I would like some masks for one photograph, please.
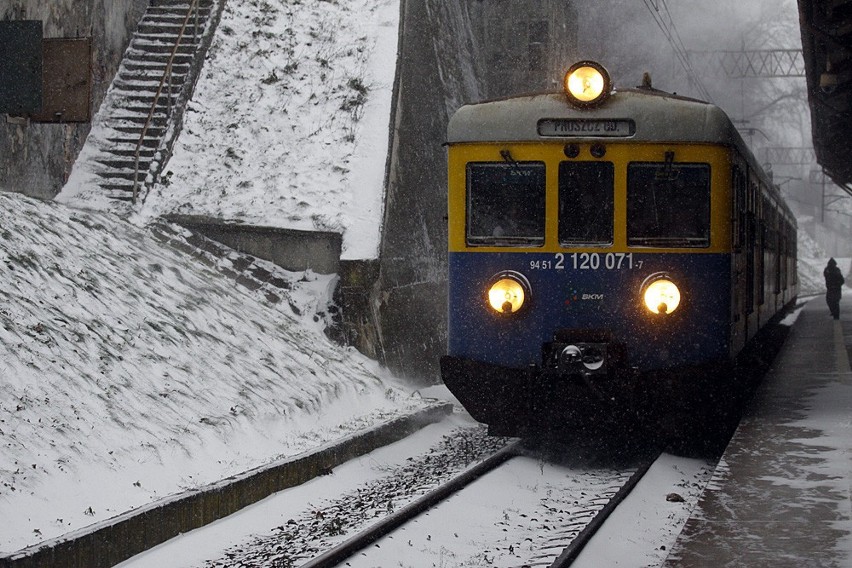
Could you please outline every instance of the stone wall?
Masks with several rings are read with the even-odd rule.
[[[485,95],[489,98],[560,89],[562,76],[567,68],[577,59],[577,11],[573,2],[546,0],[474,0],[469,2],[472,19],[472,32],[481,46],[479,63],[482,69]]]
[[[560,82],[561,74],[576,45],[576,18],[573,7],[561,0],[465,0],[459,3],[442,0],[402,0],[401,30],[390,159],[378,280],[373,291],[373,315],[376,321],[379,358],[398,375],[425,384],[439,381],[439,359],[446,352],[447,330],[447,194],[447,164],[444,143],[448,119],[459,106],[491,97],[547,89]]]
[[[450,114],[462,103],[481,98],[480,82],[474,64],[477,58],[477,47],[470,33],[470,15],[466,2],[447,2],[443,0],[402,0],[401,28],[394,121],[392,125],[390,170],[388,174],[384,227],[380,255],[379,279],[373,296],[377,308],[381,359],[396,374],[409,379],[435,381],[438,375],[438,358],[446,349],[446,150],[441,146]]]
[[[148,4],[147,0],[0,0],[0,20],[43,20],[43,35],[44,39],[92,37],[92,82],[91,115],[95,115],[120,64],[124,52],[137,25]],[[90,129],[90,123],[35,123],[0,115],[0,191],[20,192],[35,197],[51,199],[61,190]]]

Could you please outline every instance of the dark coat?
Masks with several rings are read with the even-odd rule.
[[[841,289],[845,282],[844,278],[834,259],[830,259],[823,273],[827,292],[834,294],[840,295]]]

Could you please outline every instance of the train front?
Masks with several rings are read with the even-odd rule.
[[[594,407],[613,413],[630,410],[638,376],[656,371],[695,368],[730,356],[731,291],[729,149],[714,140],[711,104],[635,91],[614,94],[602,66],[583,61],[566,74],[566,93],[520,97],[462,107],[450,121],[449,137],[449,275],[448,354],[441,359],[442,380],[476,420],[489,424],[492,433],[513,435],[547,428]],[[692,133],[690,124],[709,133]]]

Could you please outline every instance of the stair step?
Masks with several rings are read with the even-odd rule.
[[[174,42],[170,43],[162,42],[146,42],[134,40],[131,44],[131,52],[142,52],[147,54],[156,53],[166,53],[170,54],[175,50],[175,46]],[[193,54],[197,47],[194,41],[187,43],[182,43],[177,46],[176,54]]]
[[[153,85],[154,89],[156,88],[162,78],[162,75],[158,76],[153,75],[149,76],[141,75],[143,76],[125,78],[122,73],[120,73],[116,80],[119,85],[128,85],[136,87],[149,85]],[[187,75],[183,74],[172,73],[172,84],[182,83]]]
[[[113,171],[101,172],[97,172],[97,175],[105,180],[109,180],[109,182],[121,185],[128,184],[132,185],[134,181],[134,170],[127,171],[111,170]],[[141,168],[138,173],[138,184],[142,185],[148,174],[148,169],[143,170]]]
[[[153,72],[161,74],[167,69],[167,62],[155,62],[151,63],[143,61],[126,61],[122,66],[126,71],[135,72]],[[172,67],[173,73],[188,73],[190,66],[189,62],[180,62],[182,63],[173,62]]]
[[[153,104],[156,93],[156,89],[145,90],[148,95],[143,98],[126,98],[122,107],[133,113],[138,113],[148,115]],[[169,106],[169,86],[166,82],[161,91],[155,107],[155,113],[167,114]],[[171,85],[171,106],[174,106],[181,92],[180,85]],[[132,96],[139,96],[137,93]]]
[[[186,11],[189,7],[191,3],[187,0],[151,0],[149,9],[155,8],[175,10],[181,10]],[[196,4],[201,8],[210,8],[212,5],[212,0],[201,0]]]
[[[97,159],[96,162],[103,165],[120,170],[126,170],[130,172],[134,172],[136,164],[134,158],[121,158],[117,157],[114,159]],[[139,164],[139,172],[147,172],[149,166],[152,161],[149,159],[140,157]]]
[[[187,73],[171,73],[170,75],[161,73],[157,74],[144,75],[137,72],[130,72],[122,71],[117,76],[117,81],[120,81],[119,85],[138,87],[150,87],[154,93],[162,82],[164,89],[168,89],[170,83],[172,87],[172,92],[177,93],[187,78]]]
[[[160,81],[138,81],[138,80],[130,82],[116,79],[113,84],[115,88],[126,94],[135,93],[148,93],[153,97],[160,85]],[[172,81],[172,94],[177,94],[182,86],[183,82]],[[168,82],[165,82],[163,88],[165,92],[168,88]]]
[[[112,117],[111,120],[114,124],[126,127],[136,127],[141,135],[141,130],[148,121],[148,115],[144,116],[120,116]],[[152,117],[148,126],[147,133],[152,134],[151,132],[152,128],[160,127],[164,129],[168,121],[167,117],[157,114]]]
[[[126,146],[135,148],[139,140],[138,136],[133,138],[107,138],[107,141],[120,146]],[[141,147],[148,151],[155,152],[159,146],[160,140],[157,138],[152,138],[146,137],[142,142]],[[117,150],[112,150],[114,154]],[[139,133],[141,134],[141,128]]]
[[[121,201],[133,201],[132,188],[128,191],[121,190],[117,191],[113,189],[105,189],[104,193],[108,198]]]
[[[178,34],[165,33],[154,35],[149,33],[142,38],[138,35],[134,37],[130,47],[136,50],[149,52],[154,51],[162,51],[161,48],[168,47],[170,52],[177,43],[179,52],[188,52],[195,48],[199,43],[200,36],[194,37],[191,31],[178,38]]]
[[[150,113],[151,105],[127,105],[123,107],[126,111],[140,114],[146,116]],[[159,114],[166,114],[169,105],[162,105],[158,104],[153,115],[156,116]],[[163,93],[160,98],[164,100],[168,98],[165,93]],[[176,96],[174,96],[172,103],[173,107],[176,103]]]
[[[134,57],[126,57],[126,61],[133,63],[139,64],[144,62],[150,65],[167,65],[171,58],[173,67],[181,65],[191,65],[195,54],[182,54],[178,53],[172,58],[170,53],[150,53],[148,54],[138,54]]]
[[[118,77],[123,81],[130,83],[141,82],[154,82],[159,83],[163,76],[165,70],[159,71],[153,69],[148,70],[122,70],[118,73]],[[176,72],[173,68],[171,73],[172,83],[184,82],[187,76],[187,72]]]
[[[127,181],[124,183],[120,183],[116,181],[106,182],[98,184],[102,189],[114,191],[125,192],[133,192],[133,185],[132,181]]]
[[[178,34],[164,31],[160,33],[139,33],[135,34],[134,39],[141,45],[152,43],[161,43],[173,45],[180,39],[180,44],[194,44],[198,43],[198,38],[193,37],[192,33],[187,34],[186,31],[182,37]]]
[[[195,13],[190,14],[188,22],[186,18],[186,12],[153,12],[149,10],[139,21],[140,24],[144,24],[150,26],[182,26],[185,21],[188,27],[195,27],[196,23]],[[206,25],[207,21],[210,17],[210,10],[202,10],[198,12],[198,27],[200,28]]]
[[[115,125],[111,126],[111,128],[116,131],[128,134],[134,134],[138,137],[141,133],[141,127],[137,126]],[[148,137],[162,137],[166,129],[164,126],[156,125],[150,125],[147,131]]]
[[[184,35],[192,37],[196,31],[195,20],[192,16],[184,29],[184,20],[176,21],[150,22],[140,21],[137,27],[136,33],[143,34],[171,34],[175,36],[179,35],[182,29],[184,30]],[[201,35],[207,22],[206,19],[199,18],[197,35]]]
[[[169,24],[175,23],[182,25],[186,18],[186,10],[182,10],[178,11],[160,8],[150,8],[140,20],[140,23],[145,22],[145,23],[154,24],[164,23]],[[209,8],[200,8],[198,11],[198,18],[199,24],[206,21],[209,17],[212,10]],[[194,25],[196,18],[194,11],[189,18],[189,23]]]
[[[171,57],[171,53],[147,52],[131,49],[127,56],[130,61],[137,62],[160,63],[167,63]],[[185,53],[177,52],[173,60],[173,64],[180,63],[180,64],[189,63],[191,64],[194,53]]]
[[[132,146],[128,146],[127,149],[115,148],[111,148],[108,153],[117,157],[135,159],[136,147],[135,141]],[[148,147],[142,146],[139,151],[140,159],[140,165],[144,159],[149,161],[153,158],[157,151],[157,147]]]
[[[147,94],[136,93],[128,94],[124,97],[126,102],[129,104],[141,104],[149,108],[154,101],[154,92]],[[162,107],[167,106],[167,99],[161,93],[161,95],[157,102],[157,106]]]

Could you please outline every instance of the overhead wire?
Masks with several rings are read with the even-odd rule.
[[[677,58],[687,75],[690,81],[705,100],[712,102],[712,98],[709,92],[703,84],[692,65],[683,42],[667,4],[666,0],[643,0],[653,18],[671,46]],[[663,9],[663,12],[660,11],[660,5]]]

